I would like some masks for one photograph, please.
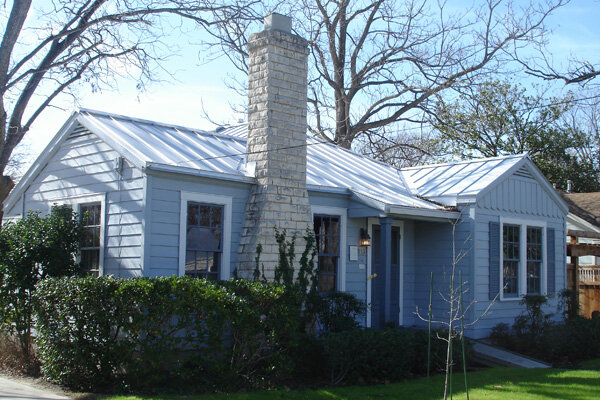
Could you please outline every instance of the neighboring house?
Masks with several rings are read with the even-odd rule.
[[[566,225],[568,230],[576,230],[600,234],[600,192],[584,193],[571,193],[559,192],[569,208],[569,213],[566,219]],[[579,256],[579,265],[600,265],[600,257],[590,256]],[[582,237],[578,239],[578,243],[585,243],[600,244],[600,239],[595,239]]]
[[[453,255],[453,241],[464,255],[458,264],[467,288],[465,303],[476,302],[468,309],[467,322],[476,319],[499,293],[489,315],[468,330],[471,337],[485,337],[498,322],[510,323],[525,309],[518,301],[526,293],[550,294],[549,312],[556,311],[556,292],[565,287],[565,219],[568,207],[526,155],[502,157],[398,170],[336,146],[306,137],[306,41],[289,33],[288,20],[273,14],[265,31],[250,37],[249,124],[208,132],[89,110],[74,113],[5,201],[5,216],[17,217],[32,209],[48,212],[53,204],[69,204],[82,214],[86,232],[81,257],[90,272],[126,277],[143,276],[190,275],[214,279],[228,279],[236,271],[240,277],[251,277],[258,242],[264,247],[261,259],[271,277],[277,253],[273,228],[302,233],[306,228],[314,229],[318,240],[319,288],[349,292],[372,305],[364,321],[365,326],[382,327],[386,322],[406,326],[423,324],[414,311],[427,312],[430,272],[434,274],[436,292],[433,306],[434,318],[444,318],[447,308],[436,291],[446,292]],[[369,234],[370,246],[362,245]]]

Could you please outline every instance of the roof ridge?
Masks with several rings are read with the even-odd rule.
[[[524,158],[529,156],[528,151],[523,153],[510,155],[491,157],[484,157],[466,160],[461,160],[453,162],[430,164],[420,165],[422,166],[404,167],[399,170],[404,171],[410,170],[430,168],[466,164],[499,160],[503,160],[515,158]]]

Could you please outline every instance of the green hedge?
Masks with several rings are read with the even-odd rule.
[[[316,310],[315,318],[330,329],[316,334],[307,333],[302,323],[301,296],[296,290],[275,284],[234,280],[218,283],[183,277],[125,279],[102,277],[48,279],[39,283],[34,302],[37,317],[38,347],[44,373],[50,379],[75,389],[95,391],[205,391],[263,387],[287,383],[298,384],[393,381],[425,374],[427,362],[427,334],[421,331],[394,329],[380,331],[357,328],[351,317],[361,312],[362,305],[348,295],[323,295],[322,310]],[[434,332],[432,355],[434,374],[442,369],[446,352],[445,343],[435,338],[438,332]],[[461,354],[457,346],[454,354]]]
[[[506,324],[500,324],[495,327],[490,338],[494,344],[515,351],[552,363],[557,366],[572,366],[589,359],[600,358],[600,319],[587,319],[579,317],[559,323],[547,322],[542,329],[535,332],[526,331],[522,332],[510,327]]]
[[[197,387],[211,388],[254,385],[288,374],[293,366],[287,354],[298,329],[299,311],[293,295],[280,286],[239,280],[217,284],[203,280],[176,277],[124,279],[102,278],[51,279],[40,282],[35,302],[39,352],[45,374],[55,381],[80,390],[103,390],[130,388],[134,390],[149,390],[154,387],[192,383]]]

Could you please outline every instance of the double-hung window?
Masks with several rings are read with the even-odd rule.
[[[232,199],[229,197],[188,192],[181,192],[181,199],[179,268],[179,274],[212,280],[228,279],[230,275],[230,243],[231,221],[231,209]]]
[[[99,276],[101,267],[101,240],[102,218],[102,208],[101,203],[92,203],[90,204],[81,204],[79,207],[79,215],[81,227],[80,258],[80,264],[84,272],[90,275]]]
[[[533,221],[503,220],[502,225],[502,258],[501,271],[502,299],[515,299],[527,294],[545,294],[546,290],[545,283],[546,270],[545,247],[545,227],[543,223]]]
[[[318,253],[318,290],[321,292],[326,292],[338,289],[337,285],[340,256],[340,216],[330,215],[322,215],[316,214],[314,217],[314,226],[316,242]]]
[[[206,204],[194,202],[187,202],[187,211],[186,244],[185,270],[185,274],[210,280],[218,280],[221,268],[221,264],[223,248],[223,213],[224,207],[220,205]]]

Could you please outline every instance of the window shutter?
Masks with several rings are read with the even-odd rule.
[[[547,294],[553,294],[556,289],[555,285],[556,275],[555,250],[555,228],[547,228],[547,268],[546,274],[547,282]]]
[[[492,300],[496,297],[500,289],[500,224],[497,222],[490,222],[489,225],[489,299]]]

